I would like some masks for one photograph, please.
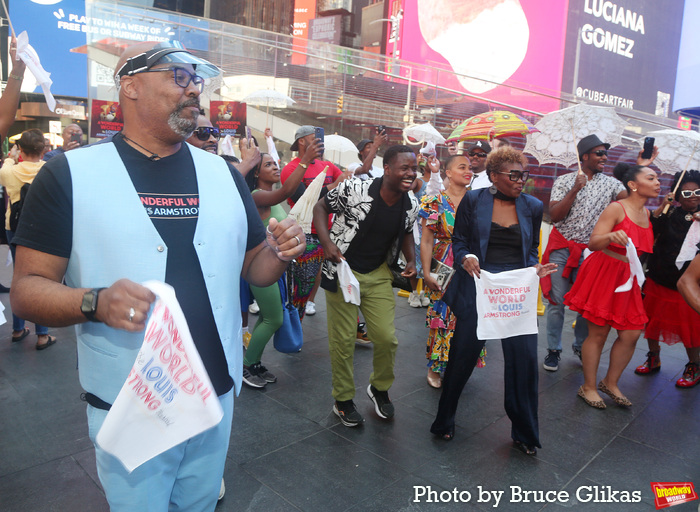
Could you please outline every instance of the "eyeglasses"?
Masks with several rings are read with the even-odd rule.
[[[526,182],[529,176],[529,171],[512,170],[504,172],[502,171],[497,173],[502,174],[509,175],[509,180],[515,182],[519,181]]]
[[[606,156],[608,155],[608,151],[606,150],[597,150],[590,153],[592,153],[599,157]]]
[[[474,152],[470,152],[469,154],[468,152],[469,157],[485,158],[487,157],[487,153],[483,152],[478,153]]]
[[[203,91],[205,79],[198,75],[191,73],[184,68],[176,67],[168,68],[152,69],[141,71],[134,74],[157,72],[173,72],[175,84],[183,88],[187,88],[192,81],[201,94]]]
[[[697,190],[681,190],[681,195],[682,197],[687,199],[693,197],[691,196],[695,196],[700,197],[700,189],[695,189]]]
[[[220,130],[215,127],[199,127],[192,133],[201,141],[206,141],[212,136],[218,140],[220,137]]]

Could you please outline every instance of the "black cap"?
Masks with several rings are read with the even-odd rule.
[[[465,148],[465,152],[468,153],[475,149],[479,149],[483,150],[486,154],[490,153],[492,149],[488,142],[484,141],[478,141],[468,144]]]
[[[366,145],[372,143],[372,140],[368,139],[362,139],[361,141],[357,143],[357,148],[360,153],[363,149],[364,149]]]
[[[578,142],[577,147],[579,159],[581,159],[583,155],[587,153],[592,149],[599,146],[603,145],[606,150],[610,148],[610,144],[602,142],[596,134],[592,134],[583,138]]]

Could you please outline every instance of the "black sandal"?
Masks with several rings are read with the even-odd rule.
[[[453,425],[447,432],[433,432],[433,433],[436,437],[445,441],[451,441],[454,437],[455,430]]]
[[[26,338],[30,333],[30,331],[28,328],[24,328],[20,336],[11,336],[12,342],[19,342]]]
[[[518,441],[513,440],[513,446],[525,454],[529,456],[533,456],[536,455],[537,451],[535,447],[528,447],[525,443]]]
[[[57,340],[57,338],[51,335],[47,335],[48,339],[46,343],[40,345],[37,341],[36,347],[35,345],[36,350],[40,351],[45,349],[55,344]]]

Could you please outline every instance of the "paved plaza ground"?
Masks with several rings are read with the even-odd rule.
[[[371,369],[372,347],[358,346],[355,351],[356,405],[367,420],[362,428],[346,429],[332,413],[331,378],[327,339],[325,301],[321,291],[317,301],[318,314],[304,320],[305,343],[302,352],[292,355],[277,353],[270,342],[262,361],[279,379],[262,390],[243,389],[235,404],[233,428],[225,474],[227,492],[216,511],[385,511],[510,510],[655,511],[650,482],[693,482],[700,487],[700,387],[684,391],[673,387],[686,362],[683,346],[662,347],[662,371],[650,377],[635,376],[632,368],[644,361],[646,342],[642,339],[619,385],[635,405],[628,410],[614,406],[610,399],[606,410],[591,409],[575,394],[582,381],[581,364],[571,351],[571,314],[567,318],[560,371],[549,373],[540,368],[539,411],[542,448],[533,459],[511,448],[510,423],[503,410],[503,364],[500,342],[487,342],[487,368],[476,369],[463,394],[458,411],[456,437],[451,443],[434,438],[429,431],[441,393],[426,384],[424,309],[409,308],[404,298],[397,298],[396,325],[399,342],[395,384],[389,392],[397,410],[394,421],[379,420],[365,391]],[[76,368],[76,342],[73,328],[51,329],[59,343],[44,352],[34,350],[34,334],[20,343],[10,343],[10,321],[0,328],[0,511],[108,511],[96,473],[93,448],[88,438],[85,414]],[[520,491],[566,491],[559,503],[516,502]],[[638,492],[641,503],[605,502],[616,491]],[[539,360],[546,354],[545,318],[540,316]],[[699,500],[672,508],[673,512],[698,511]],[[0,282],[7,284],[12,274],[8,267],[0,268]],[[454,495],[454,488],[467,503],[439,502]],[[606,369],[610,339],[601,364],[600,377]],[[9,321],[9,295],[0,295]],[[502,491],[497,508],[489,491]],[[416,500],[416,493],[435,491]]]

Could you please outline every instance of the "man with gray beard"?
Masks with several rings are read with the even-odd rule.
[[[77,345],[80,382],[86,392],[89,435],[94,444],[98,473],[111,511],[214,510],[219,493],[230,435],[234,396],[241,388],[242,361],[239,277],[259,287],[274,284],[292,259],[304,253],[304,231],[291,219],[271,220],[266,233],[243,178],[221,158],[183,143],[195,129],[204,79],[219,75],[219,68],[189,53],[177,42],[160,43],[148,42],[126,48],[117,65],[115,75],[124,121],[124,130],[109,141],[61,154],[47,163],[32,184],[15,238],[17,258],[12,290],[13,309],[24,318],[50,326],[77,325]],[[95,438],[130,371],[143,342],[145,328],[156,296],[139,283],[154,279],[168,283],[175,291],[195,344],[225,414],[218,425],[166,451],[128,472],[118,459],[95,443]]]

